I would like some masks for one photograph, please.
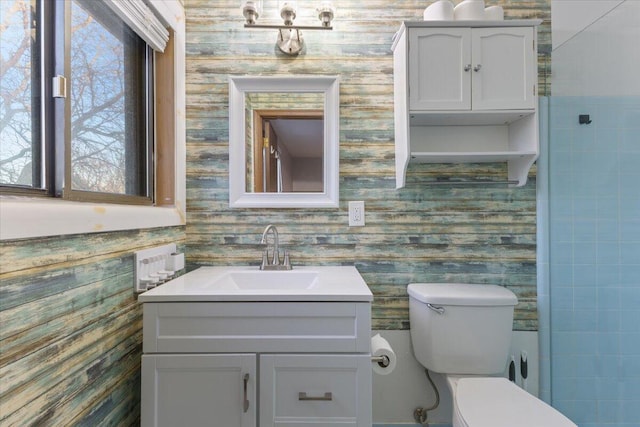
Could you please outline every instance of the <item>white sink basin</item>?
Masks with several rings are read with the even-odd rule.
[[[251,271],[230,271],[222,275],[221,277],[211,284],[211,286],[235,286],[239,289],[246,290],[299,290],[310,289],[318,284],[318,272],[314,271],[299,270],[279,271]]]
[[[255,267],[202,267],[139,295],[140,302],[203,301],[372,301],[373,295],[355,267],[349,266],[330,266],[296,267],[288,271],[262,271]]]

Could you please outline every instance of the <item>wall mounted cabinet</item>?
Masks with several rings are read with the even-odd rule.
[[[404,187],[408,162],[444,163],[508,162],[508,181],[513,185],[520,186],[526,183],[528,172],[538,155],[537,70],[536,27],[541,20],[518,20],[514,21],[432,21],[403,23],[394,40],[394,80],[396,164],[396,188]]]

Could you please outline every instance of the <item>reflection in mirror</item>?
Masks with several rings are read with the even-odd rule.
[[[236,207],[338,207],[338,82],[336,77],[288,77],[284,78],[268,77],[230,77],[230,206]]]
[[[246,118],[253,118],[247,121],[246,147],[247,161],[246,192],[322,192],[324,187],[323,178],[324,124],[321,94],[302,94],[304,96],[294,96],[295,102],[281,102],[281,109],[258,109],[268,102],[256,102],[256,93],[246,94]],[[275,99],[286,94],[273,94]],[[260,96],[266,101],[269,97]],[[316,99],[309,99],[311,95]],[[301,101],[307,101],[304,105]]]

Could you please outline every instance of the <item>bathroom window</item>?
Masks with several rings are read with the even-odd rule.
[[[151,183],[148,179],[152,154],[147,131],[148,117],[152,105],[147,97],[152,92],[147,89],[151,74],[150,60],[152,53],[143,40],[101,2],[74,0],[66,3],[70,10],[70,42],[65,59],[70,65],[70,116],[65,116],[71,132],[66,147],[70,155],[68,175],[69,181],[65,180],[66,189],[74,198],[85,199],[88,192],[149,198],[151,193]]]
[[[154,50],[105,3],[91,0],[1,0],[0,5],[1,56],[0,117],[0,182],[3,194],[54,196],[70,200],[132,204],[152,204],[154,192],[154,99]]]
[[[43,188],[43,173],[41,155],[43,151],[41,131],[41,55],[42,25],[35,19],[41,4],[35,0],[11,0],[0,2],[0,161],[0,183],[37,189]]]

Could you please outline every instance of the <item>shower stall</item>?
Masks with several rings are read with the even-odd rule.
[[[538,296],[539,300],[541,364],[541,396],[582,427],[625,426],[640,426],[640,0],[552,0],[553,46],[551,57],[551,96],[541,99],[541,111],[546,112],[541,121],[541,154],[538,164],[539,253]]]

